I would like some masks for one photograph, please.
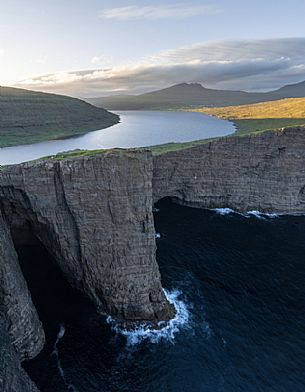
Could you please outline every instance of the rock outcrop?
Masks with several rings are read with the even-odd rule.
[[[264,212],[293,213],[305,213],[305,127],[300,127],[286,129],[278,132],[267,132],[246,137],[227,137],[191,148],[175,152],[170,152],[154,157],[153,198],[155,202],[167,196],[179,203],[189,206],[207,208],[228,207],[238,211],[258,210]]]
[[[40,352],[44,344],[44,334],[41,323],[38,317],[36,310],[34,306],[19,264],[18,259],[7,225],[3,219],[0,210],[0,231],[1,235],[0,240],[0,304],[2,308],[8,324],[8,331],[10,335],[12,343],[21,360],[33,358]]]
[[[7,331],[9,327],[7,320],[5,316],[5,310],[0,306],[0,392],[38,392],[38,390],[34,384],[30,379],[26,373],[22,368],[20,364],[20,358],[12,344],[11,339]]]

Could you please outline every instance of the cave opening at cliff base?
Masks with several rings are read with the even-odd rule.
[[[59,327],[63,322],[73,318],[74,315],[79,312],[79,309],[84,307],[93,310],[93,305],[77,290],[71,287],[61,271],[44,245],[36,236],[29,222],[21,226],[11,228],[11,233],[15,249],[17,253],[21,269],[28,286],[33,302],[43,326],[47,340],[53,340],[57,333]]]

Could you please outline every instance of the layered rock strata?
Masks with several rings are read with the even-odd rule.
[[[150,152],[124,151],[118,150],[72,160],[54,161],[42,161],[17,165],[3,170],[0,174],[0,199],[6,219],[10,227],[28,224],[35,235],[46,248],[72,286],[84,292],[96,306],[97,310],[121,320],[133,321],[142,320],[154,321],[170,318],[171,310],[162,290],[160,276],[155,257],[155,242],[152,209],[152,160]]]
[[[0,240],[0,303],[8,324],[8,331],[11,337],[12,343],[21,360],[32,358],[38,354],[42,348],[44,343],[44,334],[41,323],[39,319],[31,298],[29,291],[21,270],[8,227],[2,216],[0,210],[0,231],[1,235]]]
[[[11,339],[8,332],[9,325],[7,320],[5,316],[5,310],[0,306],[0,388],[1,392],[38,392],[38,390],[34,384],[30,379],[26,373],[22,368],[20,364],[20,358],[12,344]]]
[[[167,196],[184,205],[203,208],[211,208],[228,207],[238,211],[258,210],[264,212],[293,213],[305,213],[305,127],[297,127],[276,132],[267,132],[246,137],[227,137],[188,149],[174,152],[170,152],[154,157],[153,198],[155,202]]]

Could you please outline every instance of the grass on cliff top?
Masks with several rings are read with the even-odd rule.
[[[127,149],[121,148],[112,148],[108,149],[86,150],[81,150],[79,149],[71,151],[63,152],[52,155],[39,158],[37,161],[46,160],[52,160],[59,161],[67,159],[72,159],[82,157],[87,157],[85,156],[91,157],[100,154],[104,154],[110,152],[118,152],[120,151],[135,152],[143,150],[147,150],[150,148],[131,148]]]
[[[233,136],[246,136],[250,134],[263,132],[268,130],[274,131],[283,128],[296,126],[305,125],[305,118],[295,118],[297,119],[289,118],[270,118],[266,119],[256,119],[232,120],[236,127],[236,131]]]

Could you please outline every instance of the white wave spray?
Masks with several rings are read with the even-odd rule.
[[[259,211],[255,210],[251,210],[253,211],[248,211],[245,215],[245,217],[249,218],[249,217],[253,216],[259,219],[265,219],[266,217],[271,219],[280,217],[279,216],[279,215],[275,213],[263,213]]]
[[[235,212],[233,211],[235,210],[233,210],[229,208],[218,208],[214,209],[215,212],[220,215],[227,215]]]
[[[64,325],[61,324],[60,327],[56,340],[54,344],[53,350],[51,354],[51,356],[55,356],[59,373],[66,386],[68,391],[77,392],[77,390],[71,383],[67,382],[65,375],[65,373],[62,367],[59,355],[58,347],[57,346],[59,342],[64,336],[66,331]]]
[[[267,218],[272,219],[277,218],[281,215],[280,214],[272,213],[264,213],[257,210],[252,210],[245,213],[240,213],[230,208],[216,208],[211,211],[213,211],[217,214],[223,216],[231,214],[237,214],[243,216],[247,218],[254,217],[258,219],[265,219]]]
[[[126,329],[121,327],[115,323],[111,316],[108,316],[107,321],[111,326],[114,331],[126,337],[128,346],[140,344],[144,341],[148,341],[151,343],[158,343],[162,340],[165,340],[174,343],[176,334],[183,328],[189,327],[189,312],[185,302],[178,298],[183,294],[178,290],[174,290],[170,292],[164,289],[163,289],[166,297],[170,304],[174,306],[176,313],[174,318],[166,322],[162,322],[158,323],[158,328],[153,328],[147,324],[142,324],[133,329]]]

